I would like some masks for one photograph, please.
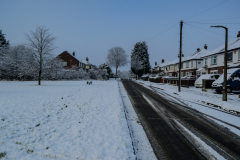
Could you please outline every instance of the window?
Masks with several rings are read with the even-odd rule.
[[[202,75],[205,75],[206,73],[207,72],[202,72]]]
[[[197,72],[197,77],[200,77],[200,72]]]
[[[189,62],[186,62],[186,68],[189,68]]]
[[[187,77],[189,74],[189,72],[186,72]]]
[[[233,52],[229,52],[228,54],[227,52],[227,61],[232,61],[233,59]]]
[[[210,74],[217,74],[219,72],[215,70],[214,71],[210,71]]]
[[[67,62],[63,62],[62,64],[63,66],[67,66]]]
[[[170,71],[170,67],[169,65],[169,69]]]
[[[193,61],[191,61],[191,67],[193,67]]]
[[[209,59],[205,58],[205,65],[207,65],[207,60]]]
[[[201,64],[201,61],[198,61],[198,64]]]
[[[183,61],[181,64],[181,70],[183,67]],[[179,68],[179,63],[178,65],[178,70]]]
[[[211,65],[217,64],[217,56],[213,56],[212,58],[211,56]]]

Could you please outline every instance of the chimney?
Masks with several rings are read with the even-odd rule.
[[[206,51],[208,46],[205,44],[204,47],[205,50],[206,48]]]
[[[162,59],[162,63],[164,63],[164,59]]]
[[[157,62],[155,62],[155,67],[157,64]]]
[[[240,37],[240,32],[239,30],[237,37]]]
[[[200,50],[200,48],[197,48],[198,53]]]
[[[75,52],[74,51],[72,55],[75,56]]]
[[[86,59],[87,63],[89,59],[88,58],[87,56]]]

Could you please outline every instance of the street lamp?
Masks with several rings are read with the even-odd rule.
[[[216,26],[212,26],[210,27],[223,28],[225,29],[225,50],[224,65],[224,81],[223,92],[223,96],[222,101],[227,101],[227,51],[228,35],[228,28],[224,26],[219,26],[220,25]]]

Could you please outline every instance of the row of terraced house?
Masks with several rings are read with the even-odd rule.
[[[198,48],[196,52],[189,56],[185,58],[182,58],[181,72],[181,76],[195,75],[198,77],[205,74],[223,74],[224,68],[224,60],[225,48],[225,44],[211,51],[207,50],[207,45],[205,44],[202,50]],[[155,61],[155,65],[152,69],[152,73],[158,74],[164,76],[174,77],[178,77],[179,75],[179,58],[176,59],[172,61],[166,61],[162,60],[162,63],[158,64]],[[236,39],[231,40],[233,41],[228,42],[227,59],[227,64],[228,68],[240,68],[240,31],[239,31]]]

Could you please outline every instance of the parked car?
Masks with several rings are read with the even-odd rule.
[[[228,69],[227,72],[227,92],[230,93],[234,90],[236,91],[240,91],[240,68],[231,68],[233,69]],[[223,91],[224,79],[224,74],[222,74],[217,80],[213,82],[212,87],[213,90],[216,90],[216,92],[221,93]]]
[[[218,79],[220,75],[218,74],[204,74],[206,75],[202,75],[195,81],[194,86],[197,88],[201,87],[202,89],[203,86],[202,81],[203,79],[210,80],[217,80]]]

